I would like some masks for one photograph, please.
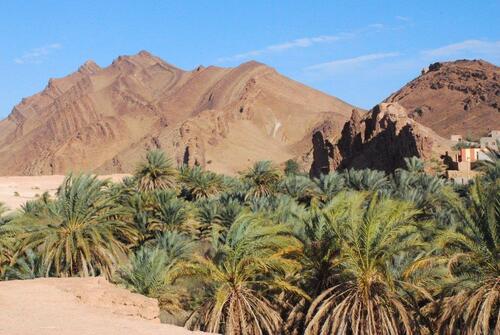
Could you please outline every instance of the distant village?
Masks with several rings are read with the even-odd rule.
[[[456,151],[453,152],[453,157],[447,152],[442,156],[443,162],[447,167],[446,173],[446,177],[458,184],[466,184],[476,176],[479,173],[473,169],[474,163],[480,160],[491,160],[488,154],[493,150],[497,150],[500,142],[500,130],[492,130],[487,137],[481,137],[478,142],[465,140],[461,135],[451,135],[450,140],[456,143],[455,146]]]

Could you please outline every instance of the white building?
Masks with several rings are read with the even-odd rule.
[[[480,138],[480,145],[482,149],[487,149],[487,148],[491,149],[498,150],[498,143],[496,142],[500,141],[500,131],[498,130],[495,130],[491,131],[488,137],[484,137]]]

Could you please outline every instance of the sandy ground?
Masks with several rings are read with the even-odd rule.
[[[64,179],[64,175],[52,175],[48,176],[0,176],[0,202],[6,205],[11,210],[17,209],[28,200],[35,199],[37,195],[40,195],[47,191],[53,195]],[[120,181],[127,174],[116,174],[112,175],[104,175],[98,178],[109,178],[115,181]]]
[[[158,317],[159,313],[156,300],[132,293],[124,289],[112,285],[102,278],[41,278],[32,280],[0,282],[0,335],[153,335],[157,334],[174,335],[182,335],[207,334],[199,332],[191,332],[183,328],[159,323]]]

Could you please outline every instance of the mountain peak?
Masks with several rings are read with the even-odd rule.
[[[433,63],[423,70],[422,74],[385,100],[389,102],[398,102],[408,110],[409,116],[428,127],[432,127],[441,136],[448,137],[453,134],[481,136],[492,130],[500,129],[500,119],[497,115],[500,111],[500,98],[497,94],[499,87],[498,83],[500,79],[500,68],[483,60],[471,60],[464,59],[454,61]]]
[[[112,62],[112,66],[124,67],[131,68],[136,66],[143,67],[148,67],[157,64],[165,68],[175,69],[178,70],[177,67],[169,63],[145,50],[140,50],[137,54],[131,55],[123,55],[118,57]]]
[[[83,74],[92,74],[97,72],[102,69],[101,68],[101,67],[92,60],[87,60],[86,62],[79,67],[78,72],[82,73]]]
[[[138,52],[137,56],[145,57],[149,57],[151,58],[156,57],[149,52],[145,50],[142,50]]]
[[[51,80],[47,89],[26,99],[23,104],[12,113],[8,121],[0,123],[0,174],[43,174],[64,173],[74,169],[108,173],[133,171],[135,163],[144,153],[144,148],[157,147],[168,152],[177,164],[198,164],[213,171],[235,173],[244,169],[253,162],[272,158],[279,164],[308,150],[310,130],[327,119],[336,127],[334,131],[340,132],[340,125],[347,121],[352,106],[285,77],[261,63],[251,61],[234,68],[208,67],[205,71],[203,67],[187,72],[170,65],[146,50],[133,55],[120,56],[108,67],[101,70],[95,62],[89,61],[82,65],[79,71],[62,78]],[[99,71],[95,76],[82,74]],[[330,109],[332,114],[319,112]]]

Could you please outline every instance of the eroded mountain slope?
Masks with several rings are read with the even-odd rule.
[[[89,60],[78,71],[64,78],[52,79],[43,91],[25,99],[15,107],[7,119],[0,121],[0,175],[30,175],[64,173],[73,170],[88,170],[104,173],[129,172],[148,148],[156,147],[166,150],[178,163],[199,164],[219,172],[234,173],[259,159],[271,159],[279,163],[302,154],[304,141],[316,126],[328,120],[336,125],[338,133],[349,116],[353,106],[282,76],[273,69],[257,62],[248,62],[235,68],[199,67],[192,71],[183,71],[142,50],[138,55],[118,57],[109,67],[102,68]]]

